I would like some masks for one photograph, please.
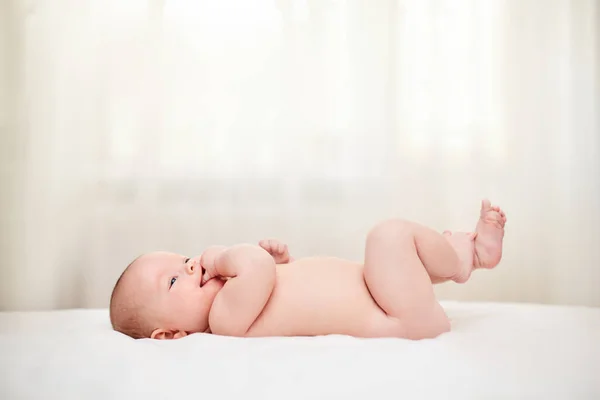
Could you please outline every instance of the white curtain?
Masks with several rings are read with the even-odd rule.
[[[597,0],[377,0],[184,1],[180,0],[9,0],[0,2],[0,100],[1,166],[0,309],[5,310],[106,307],[113,283],[130,260],[141,253],[159,249],[197,255],[206,245],[256,241],[274,236],[288,242],[295,257],[323,254],[361,260],[366,230],[383,217],[406,217],[439,229],[473,229],[480,200],[485,195],[505,208],[508,218],[504,258],[497,270],[477,273],[467,285],[444,284],[436,288],[441,299],[600,305],[600,6]]]

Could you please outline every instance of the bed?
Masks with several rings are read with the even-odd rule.
[[[0,312],[0,366],[1,370],[0,399],[168,399],[183,398],[216,399],[227,398],[272,399],[366,399],[367,395],[379,399],[600,399],[600,308],[575,307],[523,304],[443,302],[454,330],[435,339],[415,342],[396,339],[359,339],[336,335],[308,338],[272,338],[240,339],[197,334],[175,341],[133,340],[110,330],[107,310],[69,310],[45,312]]]

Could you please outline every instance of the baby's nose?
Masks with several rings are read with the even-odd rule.
[[[198,260],[190,260],[186,265],[186,271],[188,274],[192,274],[200,268],[198,264]]]

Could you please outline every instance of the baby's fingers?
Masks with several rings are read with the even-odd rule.
[[[278,254],[282,254],[285,253],[286,249],[286,245],[282,243],[277,243],[277,252]]]
[[[273,239],[269,240],[269,246],[272,252],[275,253],[279,252],[279,243],[275,240],[271,240]]]
[[[284,245],[280,242],[276,240],[272,239],[267,239],[269,240],[262,240],[259,242],[259,246],[261,247],[271,254],[278,254],[284,251],[285,251],[285,249]]]
[[[203,276],[202,275],[201,284],[203,285],[211,279],[212,279],[212,277],[211,275],[207,270]]]
[[[268,252],[271,252],[271,248],[270,241],[268,240],[262,240],[259,242],[259,246]]]

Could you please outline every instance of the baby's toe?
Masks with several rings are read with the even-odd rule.
[[[483,199],[481,205],[481,210],[484,211],[489,210],[491,207],[491,202],[487,199]]]
[[[500,226],[501,227],[503,228],[506,221],[506,218],[501,213],[497,213],[496,215],[496,219]]]

